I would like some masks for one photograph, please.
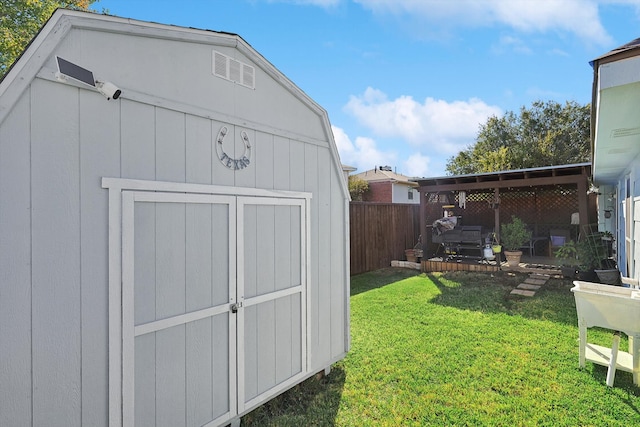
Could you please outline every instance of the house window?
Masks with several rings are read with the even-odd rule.
[[[414,194],[412,189],[410,188],[408,191],[408,198],[409,200],[413,200],[413,198]]]

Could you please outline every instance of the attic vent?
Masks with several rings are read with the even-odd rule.
[[[250,66],[244,66],[243,69],[242,81],[243,81],[245,85],[251,88],[255,88],[255,71],[254,67]]]
[[[227,70],[227,58],[226,56],[214,51],[213,54],[214,55],[213,62],[214,62],[213,67],[213,71],[214,75],[227,79],[228,79]]]
[[[636,127],[634,128],[621,128],[615,129],[611,132],[611,136],[614,138],[618,138],[623,137],[636,135],[640,134],[640,127]]]
[[[251,66],[229,57],[219,52],[213,50],[213,74],[224,79],[229,80],[249,88],[254,89],[255,87],[255,68]]]

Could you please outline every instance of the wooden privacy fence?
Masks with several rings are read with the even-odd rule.
[[[390,266],[392,260],[405,260],[404,251],[415,246],[418,242],[420,232],[419,221],[420,205],[362,202],[350,202],[350,262],[351,274],[357,274]]]

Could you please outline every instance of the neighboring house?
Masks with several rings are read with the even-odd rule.
[[[349,177],[351,173],[357,170],[357,168],[355,167],[343,164],[342,165],[342,169],[344,176],[345,182],[348,184]]]
[[[240,425],[239,417],[344,357],[349,347],[349,195],[327,113],[238,35],[60,9],[55,12],[0,83],[0,426],[199,426]]]
[[[364,194],[363,201],[372,202],[419,204],[420,200],[418,190],[418,183],[409,180],[413,178],[393,172],[390,166],[381,166],[374,169],[363,172],[352,176],[367,181],[369,185],[369,191]]]
[[[640,39],[636,39],[627,44],[613,50],[591,62],[594,72],[592,100],[592,168],[594,185],[598,187],[599,217],[598,224],[601,231],[611,231],[616,237],[618,266],[624,276],[640,279],[640,198]]]

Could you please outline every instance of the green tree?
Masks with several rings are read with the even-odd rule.
[[[48,19],[57,8],[67,8],[81,10],[88,10],[89,6],[99,0],[74,0],[66,1],[44,0],[0,0],[0,78],[4,76],[9,68]]]
[[[475,144],[448,160],[446,168],[447,172],[454,175],[538,167],[584,162],[590,160],[590,105],[580,105],[574,102],[567,102],[563,105],[553,101],[535,101],[530,108],[521,107],[519,115],[509,111],[502,117],[491,116],[480,129]]]
[[[363,196],[369,189],[368,182],[360,178],[353,176],[349,176],[348,183],[349,192],[351,197],[352,201],[363,201]]]

